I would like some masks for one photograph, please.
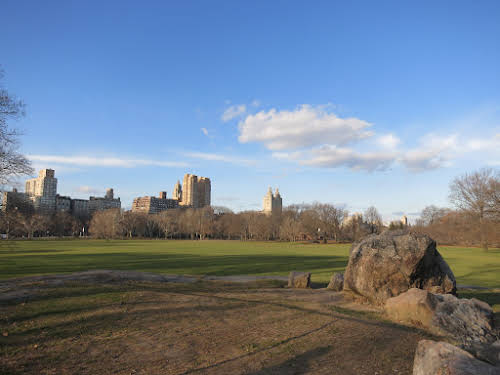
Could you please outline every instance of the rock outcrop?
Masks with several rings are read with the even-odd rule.
[[[500,340],[498,340],[492,344],[487,344],[483,343],[475,342],[464,348],[468,352],[478,359],[491,364],[495,366],[500,367]]]
[[[474,299],[460,299],[452,295],[435,295],[427,291],[419,289],[412,289],[396,297],[388,299],[385,306],[386,313],[393,319],[425,328],[434,333],[452,338],[465,347],[471,346],[473,342],[482,343],[492,343],[497,339],[494,331],[493,312],[491,308],[487,303]]]
[[[434,293],[456,293],[456,281],[452,271],[436,249],[436,243],[429,237],[423,234],[407,233],[403,231],[387,231],[382,234],[371,236],[354,245],[351,250],[349,260],[344,276],[344,290],[351,291],[364,296],[377,304],[383,304],[387,299],[405,292],[411,288],[425,289]]]
[[[344,274],[342,273],[334,273],[332,276],[327,288],[328,289],[336,291],[341,291],[343,290],[344,280]]]
[[[310,283],[311,273],[305,272],[301,272],[293,271],[289,273],[288,283],[288,287],[291,288],[308,288],[310,287]]]
[[[413,375],[441,375],[445,374],[450,375],[500,375],[500,368],[476,359],[469,353],[446,342],[438,342],[427,340],[421,340],[418,344],[414,359]]]

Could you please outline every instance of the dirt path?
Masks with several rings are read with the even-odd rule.
[[[250,374],[411,374],[414,352],[417,342],[427,335],[418,331],[382,321],[376,309],[360,305],[342,294],[324,290],[298,290],[270,287],[277,284],[273,281],[253,279],[246,283],[236,283],[225,280],[193,282],[170,282],[169,275],[158,279],[156,275],[104,274],[93,271],[93,277],[88,273],[64,275],[64,283],[57,277],[33,278],[0,283],[0,287],[32,288],[27,302],[13,299],[0,305],[0,341],[0,368],[7,374]]]

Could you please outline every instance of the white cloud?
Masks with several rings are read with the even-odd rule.
[[[80,186],[75,190],[80,193],[93,194],[98,194],[102,192],[102,190],[101,189],[93,188],[89,186]]]
[[[405,167],[414,172],[418,172],[435,169],[449,165],[451,160],[455,157],[460,148],[458,144],[458,135],[453,135],[445,137],[441,137],[434,134],[429,134],[420,139],[420,146],[401,155],[399,160]]]
[[[347,167],[354,170],[365,170],[369,171],[382,170],[387,170],[396,159],[396,154],[392,152],[371,152],[361,153],[348,148],[340,148],[335,146],[327,145],[311,150],[307,158],[299,159],[299,164],[320,167],[330,168],[343,167]]]
[[[488,139],[483,139],[473,138],[466,142],[466,146],[468,150],[473,151],[483,151],[496,150],[496,151],[500,150],[500,132],[492,138]]]
[[[208,130],[206,128],[202,127],[201,129],[202,133],[206,136],[210,135],[209,134]]]
[[[304,153],[305,152],[297,151],[295,152],[274,152],[272,153],[272,157],[276,159],[287,160],[298,160]]]
[[[244,159],[237,157],[226,155],[212,153],[194,152],[185,152],[184,156],[194,159],[198,159],[210,161],[218,161],[223,162],[240,165],[255,165],[257,161],[248,159]]]
[[[386,134],[386,135],[378,137],[377,142],[379,145],[386,149],[390,149],[391,150],[396,148],[400,143],[401,142],[399,138],[393,134]]]
[[[449,158],[442,154],[436,151],[428,150],[414,150],[410,151],[401,157],[400,160],[405,167],[411,171],[416,172],[420,172],[428,170],[436,169],[444,166],[449,165]]]
[[[239,123],[239,138],[240,143],[257,142],[263,143],[269,150],[285,150],[301,148],[324,144],[340,146],[372,136],[372,132],[367,129],[372,125],[367,122],[356,118],[339,118],[333,113],[328,112],[322,107],[315,107],[308,105],[303,105],[292,111],[271,109],[267,112],[263,111],[248,116]]]
[[[242,104],[243,105],[235,105],[231,106],[225,110],[221,117],[222,121],[226,122],[231,120],[237,117],[242,116],[245,112],[246,114],[246,105]]]
[[[252,101],[251,104],[254,107],[259,107],[261,104],[262,103],[258,100],[256,99]]]
[[[175,167],[185,167],[189,165],[184,162],[176,162],[141,159],[132,159],[113,157],[99,157],[77,156],[42,155],[27,155],[28,159],[35,162],[62,164],[82,166],[105,167],[131,168],[143,166]]]
[[[453,160],[470,151],[465,145],[465,142],[459,140],[458,135],[440,136],[430,133],[421,138],[417,147],[409,150],[397,150],[396,145],[401,141],[394,135],[380,137],[376,140],[379,145],[384,145],[383,149],[375,150],[370,149],[361,151],[351,148],[327,144],[297,151],[278,151],[272,153],[272,157],[279,160],[293,161],[301,165],[326,168],[346,167],[355,170],[363,170],[370,171],[385,170],[396,164],[401,165],[413,172],[420,172],[449,166]],[[481,140],[481,144],[485,144],[486,140]]]

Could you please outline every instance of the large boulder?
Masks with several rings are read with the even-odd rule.
[[[343,291],[344,277],[343,273],[334,273],[332,276],[327,288],[328,289],[336,291]]]
[[[419,289],[412,289],[396,297],[391,298],[386,301],[385,310],[388,316],[395,320],[425,328],[436,334],[449,337],[461,343],[464,347],[468,347],[475,343],[491,343],[496,340],[496,335],[494,330],[493,311],[487,303],[474,299],[460,299],[450,294],[442,295],[435,295],[427,291]]]
[[[288,283],[288,287],[293,288],[308,288],[310,287],[310,283],[311,273],[305,272],[301,272],[293,271],[289,273]]]
[[[418,344],[414,359],[413,375],[500,375],[500,368],[491,365],[475,358],[469,353],[446,342],[438,342],[427,340],[421,340]]]
[[[474,342],[466,347],[462,347],[471,354],[478,359],[496,366],[500,368],[500,339],[491,344],[488,343]]]
[[[436,243],[428,236],[423,234],[409,233],[402,231],[387,231],[382,234],[369,236],[357,244],[353,245],[346,270],[344,274],[344,290],[351,291],[366,297],[376,304],[383,304],[387,299],[405,292],[411,288],[425,289],[435,293],[456,293],[456,281],[452,271],[436,249]]]

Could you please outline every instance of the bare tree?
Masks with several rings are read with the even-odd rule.
[[[422,210],[418,224],[421,225],[432,225],[440,219],[447,215],[450,211],[449,209],[445,208],[441,208],[434,205],[429,205],[431,206],[427,206]]]
[[[280,237],[281,239],[294,242],[298,239],[300,232],[300,224],[293,215],[286,215],[283,220],[280,227]]]
[[[89,230],[92,235],[97,238],[109,239],[114,238],[118,235],[119,229],[120,214],[120,210],[116,209],[107,209],[109,210],[99,211],[95,212],[91,220]]]
[[[498,190],[500,186],[500,172],[492,169],[481,169],[481,170],[455,178],[450,185],[450,201],[460,210],[467,212],[478,219],[481,243],[486,252],[488,249],[488,245],[485,220],[499,218],[499,213],[498,198],[500,194]]]
[[[179,225],[180,211],[177,209],[173,210],[167,210],[162,212],[157,216],[158,224],[165,238],[173,238],[174,236],[179,234]]]
[[[40,232],[45,233],[49,227],[50,221],[48,217],[40,214],[24,214],[21,219],[21,223],[27,235],[28,239],[30,239],[34,237],[35,232]]]
[[[381,216],[378,211],[374,206],[370,206],[365,210],[364,215],[365,222],[369,225],[371,234],[372,233],[376,233],[381,226],[382,224],[382,220]]]
[[[321,223],[321,227],[322,235],[328,237],[333,238],[336,242],[339,240],[341,223],[343,222],[345,212],[343,208],[337,207],[330,204],[326,204],[316,203],[313,207],[318,214],[319,219]]]
[[[19,145],[19,132],[8,125],[7,120],[18,119],[25,115],[24,103],[13,96],[3,87],[0,84],[0,184],[5,184],[10,182],[13,177],[34,173],[30,161],[18,151]],[[3,77],[3,72],[0,68],[0,81]]]

